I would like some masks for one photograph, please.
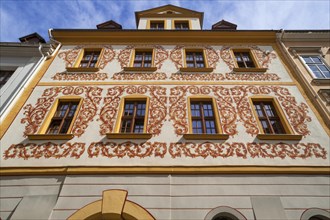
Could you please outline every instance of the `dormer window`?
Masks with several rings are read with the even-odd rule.
[[[187,21],[175,21],[174,24],[175,29],[178,30],[187,30],[191,29],[189,27],[189,22]]]
[[[150,21],[150,29],[155,30],[163,30],[164,28],[164,21]]]

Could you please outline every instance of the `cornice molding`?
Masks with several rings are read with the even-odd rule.
[[[120,31],[116,30],[112,31],[108,30],[107,31],[101,30],[59,30],[59,29],[52,32],[54,39],[61,42],[63,44],[79,44],[92,42],[97,43],[126,44],[146,43],[150,44],[154,43],[161,44],[172,43],[176,44],[185,43],[194,43],[198,42],[199,44],[208,43],[242,43],[240,42],[249,43],[275,43],[276,35],[276,31],[216,31],[190,30],[186,31],[168,30],[161,31],[139,30],[124,30]]]
[[[109,167],[86,167],[80,166],[78,167],[23,167],[1,168],[0,171],[0,176],[17,176],[40,175],[82,175],[117,174],[191,174],[195,175],[208,174],[290,174],[313,175],[330,175],[330,166],[166,166],[162,167],[158,166],[139,166],[141,167],[133,166]]]

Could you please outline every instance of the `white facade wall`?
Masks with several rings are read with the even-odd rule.
[[[204,219],[208,212],[219,206],[228,206],[240,212],[249,220],[254,220],[254,213],[251,201],[252,197],[264,197],[279,198],[286,216],[288,220],[299,220],[303,212],[307,209],[315,207],[329,211],[330,204],[329,191],[329,180],[327,176],[318,175],[314,176],[304,175],[144,175],[139,174],[135,175],[97,175],[39,176],[2,177],[0,182],[1,194],[0,202],[1,204],[0,215],[2,219],[7,219],[15,208],[25,196],[37,195],[58,194],[58,199],[48,219],[66,219],[77,210],[86,205],[102,198],[102,191],[110,189],[122,189],[128,191],[128,200],[135,202],[144,207],[158,220],[173,219]]]
[[[241,166],[270,166],[275,167],[306,166],[325,167],[329,166],[329,139],[316,114],[297,86],[273,45],[141,45],[95,45],[63,46],[58,54],[24,105],[1,141],[1,167],[7,168],[22,167],[55,167],[86,166],[109,167],[113,166],[142,167],[154,166],[169,167],[213,166],[218,167],[230,165]],[[114,189],[128,190],[128,199],[144,207],[157,219],[203,219],[213,209],[220,206],[229,206],[239,211],[249,220],[256,219],[252,200],[257,197],[267,197],[279,199],[287,219],[299,219],[305,210],[314,207],[329,211],[329,177],[324,175],[254,175],[250,174],[242,175],[174,175],[170,174],[154,175],[90,175],[48,176],[1,176],[0,215],[2,219],[10,219],[14,209],[20,210],[20,203],[28,196],[59,196],[49,215],[49,219],[65,219],[83,206],[101,198],[103,190]],[[159,133],[148,140],[117,140],[107,139],[105,134],[101,134],[101,110],[104,105],[109,90],[117,88],[159,86],[166,92],[156,95],[149,89],[142,93],[152,101],[161,96],[164,100],[165,116],[160,120]],[[220,99],[224,97],[230,98],[235,118],[233,123],[221,121],[223,133],[231,133],[224,125],[232,126],[236,133],[230,135],[229,140],[185,140],[175,127],[176,120],[171,115],[176,102],[169,99],[178,97],[170,92],[183,88],[195,88],[183,95],[184,101],[199,89],[196,95],[202,94],[201,87],[211,88],[207,95]],[[86,123],[82,133],[69,140],[30,140],[24,135],[30,125],[36,126],[35,134],[38,132],[51,107],[57,98],[64,97],[72,87],[82,89],[76,94],[72,94],[95,103],[84,110],[93,110],[94,117]],[[295,134],[303,134],[302,141],[277,140],[258,140],[255,134],[248,133],[245,119],[252,111],[241,117],[238,113],[241,109],[235,93],[237,87],[254,87],[239,98],[248,98],[257,95],[263,95],[276,98]],[[98,73],[67,73],[65,68],[75,62],[71,55],[76,50],[76,58],[82,48],[106,48],[115,54]],[[118,145],[130,141],[138,145],[146,141],[152,143],[164,143],[166,147],[164,155],[157,156],[154,149],[150,155],[142,156],[135,155],[131,156],[126,152],[121,156],[105,156],[100,153],[94,154],[96,150],[91,146],[96,142],[102,143],[113,142]],[[129,72],[123,77],[123,69],[130,63],[119,55],[126,52],[132,60],[133,48],[161,48],[157,53],[167,54],[166,59],[162,60],[155,73]],[[228,58],[228,48],[249,48],[259,55],[265,54],[259,62],[267,65],[267,72],[254,74],[232,73],[232,65],[233,57]],[[214,67],[213,72],[200,74],[196,73],[188,74],[180,73],[180,59],[171,55],[173,51],[183,54],[183,50],[196,48],[214,56],[207,56],[208,63]],[[193,142],[198,145],[208,141],[217,145],[235,147],[234,143],[243,144],[245,148],[224,156],[222,149],[214,147],[204,155],[190,156],[182,151],[179,157],[169,151],[175,143],[185,144]],[[255,157],[248,144],[267,144]],[[212,89],[220,88],[230,93],[217,96]],[[132,92],[125,89],[118,97],[122,99]],[[74,150],[70,146],[79,142],[85,147]],[[91,88],[99,88],[99,94],[85,92]],[[163,78],[144,79],[157,73]],[[118,107],[111,123],[115,124],[118,116]],[[134,80],[126,78],[127,74],[138,76]],[[55,78],[61,74],[65,77],[77,77],[63,79]],[[55,148],[48,148],[49,142],[55,143]],[[65,146],[69,153],[65,154],[60,146]],[[188,123],[188,113],[183,120]],[[34,116],[36,111],[39,115],[39,119]],[[212,156],[210,152],[215,152],[217,156]],[[179,111],[187,113],[187,105],[185,110]],[[218,105],[219,111],[224,106]],[[247,154],[241,156],[245,149]],[[96,78],[103,74],[104,78]],[[61,91],[49,99],[57,91]],[[155,119],[149,119],[150,124]],[[90,76],[97,77],[90,80]],[[82,119],[88,117],[83,114]],[[215,62],[214,57],[219,57]],[[192,150],[192,154],[198,153]]]

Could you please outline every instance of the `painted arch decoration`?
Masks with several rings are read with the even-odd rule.
[[[83,207],[71,215],[67,220],[88,220],[107,219],[130,220],[155,220],[155,218],[144,208],[138,204],[131,201],[127,199],[128,192],[124,190],[107,190],[102,193],[102,199],[91,203]]]

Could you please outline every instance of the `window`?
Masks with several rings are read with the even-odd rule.
[[[320,56],[314,55],[308,55],[304,56],[301,56],[303,60],[313,74],[316,78],[330,78],[330,69],[323,60]]]
[[[203,68],[207,65],[205,65],[203,52],[202,51],[200,52],[186,52],[186,66],[189,68]]]
[[[320,89],[318,92],[318,93],[321,97],[326,103],[326,105],[330,105],[330,89]]]
[[[86,68],[92,68],[96,67],[97,62],[100,55],[100,50],[94,51],[85,50],[84,53],[83,58],[81,59],[79,67]]]
[[[67,134],[72,123],[74,116],[79,104],[79,101],[66,101],[60,100],[56,109],[55,113],[52,118],[48,128],[46,132],[48,134]]]
[[[163,30],[164,28],[164,21],[150,21],[150,29]]]
[[[192,127],[192,133],[197,134],[215,134],[217,133],[215,116],[212,104],[212,101],[192,101],[190,104],[191,115]]]
[[[236,51],[238,52],[234,52],[235,58],[236,58],[236,62],[239,68],[254,68],[256,67],[250,54],[248,51]]]
[[[253,101],[254,107],[263,130],[265,134],[284,134],[286,133],[279,116],[275,109],[273,104],[272,101]]]
[[[151,67],[152,65],[152,51],[136,51],[135,53],[135,57],[133,65],[133,67]]]
[[[1,70],[0,73],[0,88],[2,88],[2,85],[3,87],[12,75],[14,72],[15,71],[11,71]]]
[[[146,110],[146,101],[140,101],[132,100],[134,101],[125,100],[123,114],[122,114],[120,130],[121,133],[143,133],[144,131],[145,120]]]
[[[175,21],[174,24],[175,29],[178,30],[189,30],[189,22],[187,21]]]

